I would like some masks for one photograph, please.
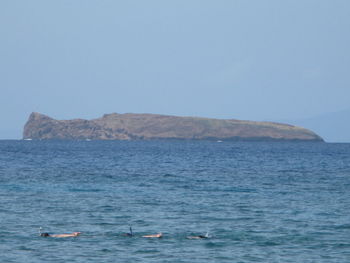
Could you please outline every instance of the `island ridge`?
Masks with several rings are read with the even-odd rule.
[[[246,121],[231,119],[218,119],[195,117],[183,117],[152,114],[134,114],[130,113],[122,114],[115,113],[107,114],[100,118],[89,120],[80,119],[66,120],[57,120],[49,117],[43,114],[33,112],[24,127],[23,135],[23,139],[46,139],[79,140],[147,140],[158,139],[223,140],[264,141],[312,141],[323,142],[322,138],[310,130],[292,125],[269,122]]]

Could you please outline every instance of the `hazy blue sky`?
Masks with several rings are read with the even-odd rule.
[[[150,113],[258,120],[297,119],[350,108],[350,0],[290,0],[240,0],[196,1],[192,0],[156,1],[79,0],[37,1],[1,0],[0,8],[0,138],[21,138],[23,125],[32,111],[40,112],[59,119],[80,118],[96,118],[105,113],[118,112]]]

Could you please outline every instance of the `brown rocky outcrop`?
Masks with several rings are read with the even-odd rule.
[[[24,127],[23,139],[75,139],[82,140],[86,139],[97,140],[139,140],[164,139],[224,140],[284,140],[323,141],[323,139],[312,131],[299,127],[286,124],[267,122],[244,121],[231,119],[226,120],[194,117],[182,117],[151,114],[107,114],[100,118],[89,120],[80,119],[66,120],[56,120],[40,113],[32,113]]]

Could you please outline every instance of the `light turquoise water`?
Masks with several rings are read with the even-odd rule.
[[[125,142],[111,141],[69,142],[49,141],[0,141],[0,248],[1,262],[216,262],[350,262],[350,144],[233,142],[173,141]],[[80,237],[61,239],[38,237],[39,226],[49,233],[84,232]],[[209,231],[211,238],[204,240],[188,240],[185,236],[205,233]],[[142,238],[143,234],[150,234],[162,231],[165,238],[153,240]],[[128,231],[131,224],[136,235],[132,239],[120,235]]]

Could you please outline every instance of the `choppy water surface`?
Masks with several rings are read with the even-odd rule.
[[[71,141],[67,142],[43,141],[0,141],[0,248],[1,262],[208,262],[350,262],[350,144],[302,143],[291,143],[172,141],[127,142],[109,141]],[[84,232],[80,237],[63,239],[38,237],[39,226],[51,233]],[[187,240],[186,235],[204,234],[208,231],[212,238],[204,240]],[[161,232],[165,233],[163,239],[144,239],[141,235]],[[129,238],[120,235],[127,232],[130,224],[134,227],[135,237]]]

